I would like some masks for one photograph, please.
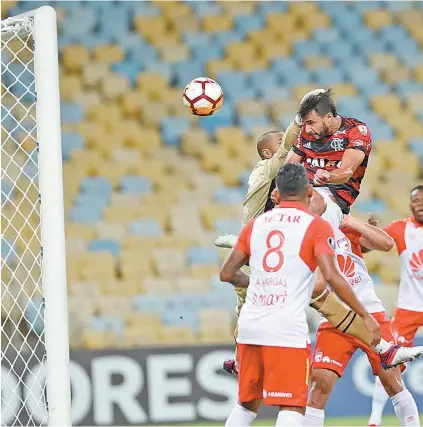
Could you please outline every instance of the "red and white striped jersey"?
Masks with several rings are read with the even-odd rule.
[[[323,253],[334,255],[334,233],[331,226],[321,218],[310,213],[305,205],[297,202],[283,202],[278,207],[261,215],[248,223],[241,232],[235,248],[249,255],[250,279],[246,300],[239,317],[237,342],[244,344],[249,344],[286,347],[305,348],[309,341],[306,308],[309,304],[315,281],[315,272],[317,265],[316,256]]]
[[[423,312],[423,226],[411,217],[400,220],[393,221],[389,226],[383,229],[395,240],[400,260],[400,283],[397,308],[400,308],[413,311]]]

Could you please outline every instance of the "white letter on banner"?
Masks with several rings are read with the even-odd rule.
[[[92,402],[91,385],[90,379],[84,368],[73,360],[70,360],[70,377],[72,389],[72,424],[79,424],[88,414],[90,410]]]
[[[225,375],[224,373],[218,374],[221,371],[222,361],[233,357],[233,353],[226,351],[213,351],[203,356],[199,361],[196,367],[196,378],[201,387],[206,391],[213,394],[219,395],[226,398],[224,401],[215,401],[207,397],[202,397],[198,403],[198,414],[205,419],[214,420],[223,420],[227,418],[230,412],[237,401],[237,394],[238,384],[236,378]]]
[[[188,377],[169,378],[167,374],[183,374],[193,375],[193,360],[191,354],[171,354],[159,355],[158,354],[147,357],[147,367],[149,412],[151,421],[155,422],[174,421],[188,421],[195,420],[195,405],[191,402],[187,402],[169,403],[169,397],[191,397],[192,391],[192,383]]]
[[[147,421],[147,417],[137,398],[143,387],[143,380],[142,369],[136,361],[128,356],[109,356],[97,357],[92,360],[92,367],[93,395],[94,403],[93,408],[95,425],[113,424],[114,420],[113,405],[116,404],[129,424],[143,423]],[[112,375],[121,375],[123,379],[122,383],[115,385],[111,384]]]

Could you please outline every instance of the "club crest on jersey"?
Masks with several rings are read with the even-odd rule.
[[[344,140],[340,138],[335,138],[331,140],[331,148],[335,151],[342,151],[343,149],[343,142]]]
[[[361,125],[357,126],[358,129],[362,135],[367,136],[368,132],[367,126]]]

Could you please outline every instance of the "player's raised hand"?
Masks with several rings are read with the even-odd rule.
[[[367,316],[363,317],[363,322],[366,328],[367,328],[371,335],[371,339],[370,343],[372,347],[376,345],[380,342],[381,338],[380,326],[379,324],[370,313]]]
[[[323,169],[318,169],[313,180],[313,183],[316,185],[324,186],[325,185],[329,182],[330,177],[330,173],[327,171]]]

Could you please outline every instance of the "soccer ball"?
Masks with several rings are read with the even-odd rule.
[[[219,84],[211,78],[203,77],[199,77],[188,83],[183,92],[183,102],[192,114],[200,116],[208,116],[213,114],[220,109],[223,103],[223,92]]]

